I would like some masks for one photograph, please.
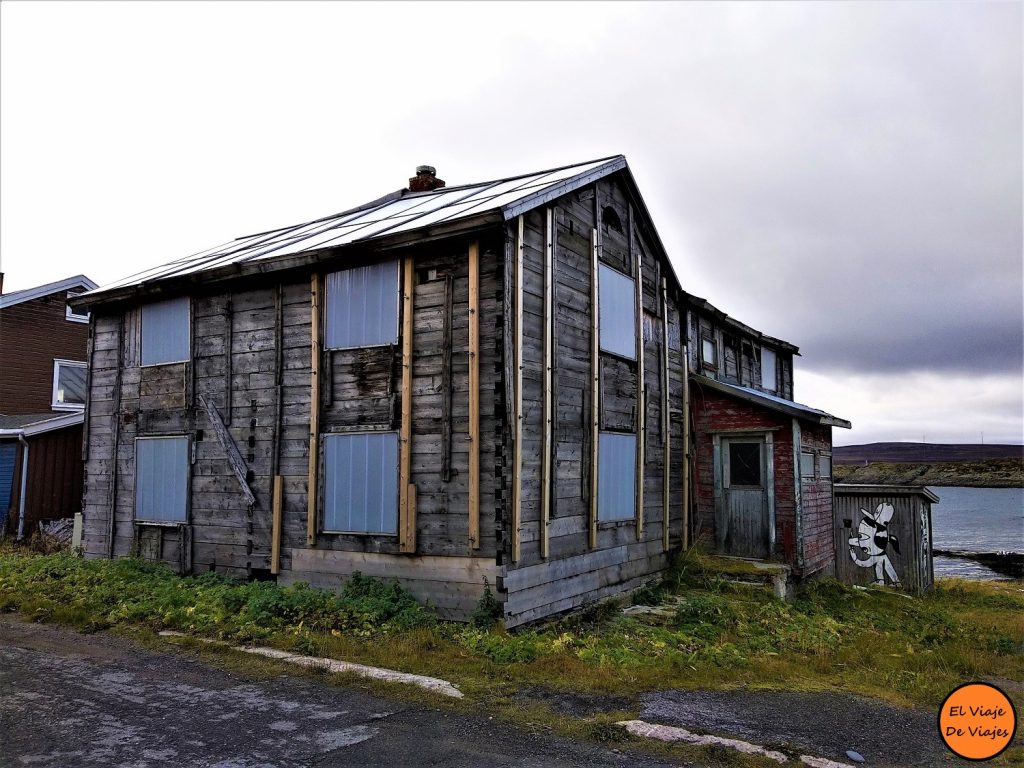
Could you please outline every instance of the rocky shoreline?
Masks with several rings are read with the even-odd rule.
[[[1017,579],[1024,579],[1024,553],[1002,552],[973,552],[958,550],[933,549],[933,555],[951,557],[975,561],[1002,575]]]

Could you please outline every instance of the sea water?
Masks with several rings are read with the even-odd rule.
[[[932,487],[928,489],[940,497],[940,502],[932,505],[932,528],[933,548],[938,549],[977,552],[1024,552],[1024,488]],[[934,560],[935,577],[954,576],[979,579],[1003,578],[987,567],[971,560],[936,556]]]

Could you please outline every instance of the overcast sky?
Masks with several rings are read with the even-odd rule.
[[[800,345],[795,398],[854,421],[853,431],[835,430],[836,445],[889,440],[1022,443],[1022,293],[1022,3],[780,3],[356,4],[3,2],[0,6],[0,263],[8,292],[83,272],[101,284],[249,233],[333,213],[404,186],[418,164],[431,163],[450,185],[483,180],[625,153],[684,287],[752,326]]]

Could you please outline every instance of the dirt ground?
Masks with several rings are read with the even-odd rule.
[[[299,768],[305,766],[444,766],[454,768],[474,766],[540,768],[544,766],[665,766],[674,764],[521,729],[483,716],[470,716],[415,706],[307,677],[245,678],[208,665],[183,653],[146,650],[123,638],[105,634],[84,635],[52,626],[27,623],[9,616],[0,616],[0,767],[31,766],[42,768],[129,768],[205,766],[224,768]]]

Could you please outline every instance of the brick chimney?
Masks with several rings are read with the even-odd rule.
[[[409,179],[409,190],[413,192],[428,191],[444,187],[445,181],[436,177],[436,169],[428,165],[421,165],[416,168],[416,176]]]

